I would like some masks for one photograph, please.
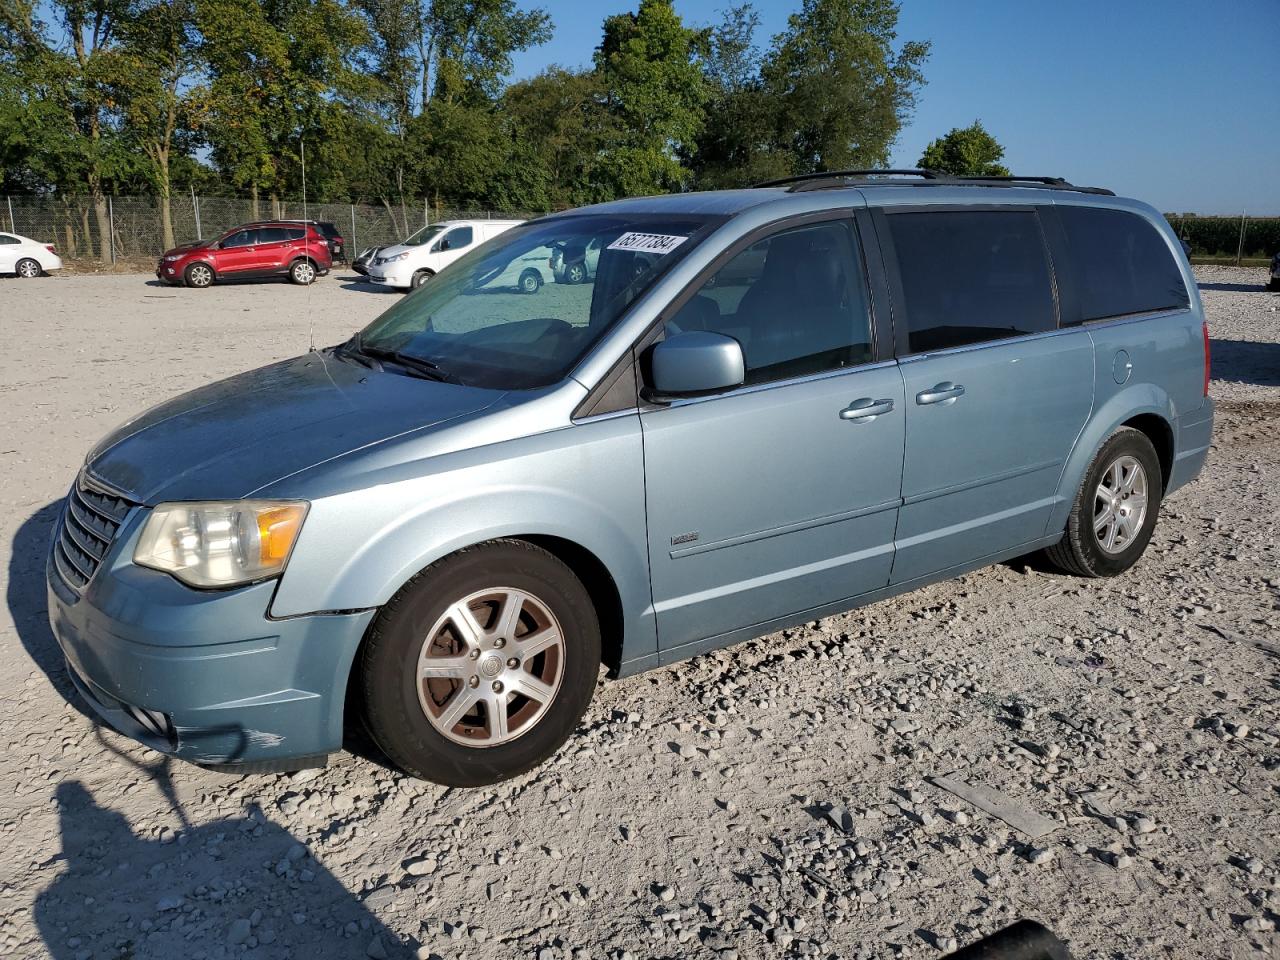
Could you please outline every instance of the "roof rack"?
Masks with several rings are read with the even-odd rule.
[[[1054,189],[1110,196],[1114,196],[1113,191],[1098,187],[1077,186],[1060,177],[1040,176],[956,176],[929,169],[873,169],[830,171],[798,175],[757,183],[754,187],[787,187],[790,192],[801,192],[848,187],[856,183],[918,187],[965,185],[999,188],[1033,186],[1043,189]]]

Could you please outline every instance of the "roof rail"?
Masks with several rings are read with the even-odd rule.
[[[956,176],[929,169],[876,169],[872,170],[845,170],[804,174],[757,183],[754,187],[787,187],[790,193],[846,187],[858,182],[911,187],[960,186],[1007,187],[1034,186],[1044,189],[1054,189],[1110,196],[1114,196],[1113,190],[1097,187],[1077,186],[1060,177],[1044,176]],[[912,177],[919,179],[897,179]]]

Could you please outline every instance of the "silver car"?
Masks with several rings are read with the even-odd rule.
[[[474,249],[344,343],[203,387],[142,414],[93,448],[68,495],[47,563],[50,619],[79,692],[108,723],[157,749],[198,763],[247,771],[315,765],[342,746],[344,714],[355,710],[394,763],[416,775],[456,786],[486,784],[535,768],[573,735],[603,670],[622,677],[1038,550],[1076,576],[1116,576],[1146,549],[1163,498],[1198,474],[1209,447],[1208,338],[1195,283],[1175,235],[1151,207],[1055,180],[883,181],[827,174],[749,190],[625,200],[527,222]],[[544,263],[548,250],[596,248],[599,257],[579,283],[519,284],[527,262]]]

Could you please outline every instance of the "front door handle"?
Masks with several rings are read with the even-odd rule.
[[[960,384],[955,384],[949,381],[944,381],[927,390],[920,392],[916,395],[916,402],[920,405],[936,404],[938,403],[949,404],[965,394],[965,387]]]
[[[860,423],[868,422],[879,416],[892,411],[894,407],[893,399],[885,399],[875,400],[869,397],[856,400],[847,407],[841,410],[839,414],[840,418],[849,422]]]

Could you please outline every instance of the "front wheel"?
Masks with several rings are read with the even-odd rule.
[[[204,263],[196,263],[187,267],[184,273],[184,279],[187,286],[195,288],[207,288],[212,284],[214,277],[212,269]]]
[[[35,260],[31,258],[23,258],[17,262],[15,269],[17,276],[28,279],[39,277],[42,271],[40,264]]]
[[[317,276],[316,267],[308,260],[297,260],[289,268],[289,278],[292,283],[299,285],[308,285],[314,282]]]
[[[522,292],[526,294],[536,294],[543,284],[543,280],[540,272],[532,268],[528,268],[521,275],[519,279],[519,287]]]
[[[366,724],[373,739],[395,763],[410,774],[450,786],[480,786],[517,776],[545,761],[568,739],[590,701],[601,663],[600,627],[589,594],[569,568],[550,553],[524,541],[498,540],[463,550],[435,563],[411,580],[382,610],[370,628],[359,663]]]
[[[428,269],[422,269],[414,272],[411,278],[410,289],[417,289],[433,276],[434,272]]]
[[[1139,430],[1125,427],[1117,431],[1103,444],[1086,474],[1071,511],[1063,540],[1046,550],[1049,561],[1066,572],[1088,577],[1106,577],[1118,575],[1133,566],[1145,550],[1155,526],[1163,492],[1162,468],[1156,451],[1149,438]]]
[[[573,284],[579,284],[586,281],[588,274],[587,268],[584,263],[576,263],[569,266],[566,271],[566,278],[568,283]]]

